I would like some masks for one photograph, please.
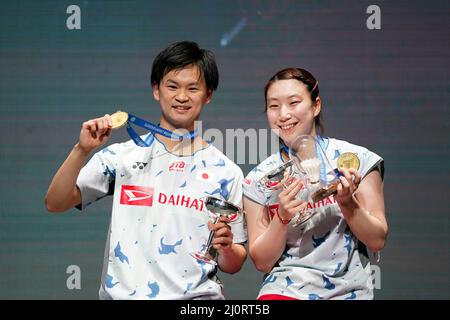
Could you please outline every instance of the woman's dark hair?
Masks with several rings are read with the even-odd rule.
[[[217,89],[219,81],[219,75],[217,65],[213,53],[207,50],[199,48],[198,43],[186,41],[180,41],[172,44],[158,54],[154,60],[152,65],[151,80],[152,85],[157,84],[159,85],[164,75],[173,70],[180,69],[192,64],[197,66],[201,72],[200,76],[204,77],[206,84],[208,90],[213,91]]]
[[[278,72],[272,77],[268,81],[264,89],[265,103],[265,111],[267,111],[267,93],[270,86],[275,82],[279,80],[287,80],[294,79],[299,81],[305,84],[307,89],[310,94],[312,100],[314,103],[319,95],[319,89],[318,82],[315,78],[311,73],[304,69],[298,68],[287,68]],[[321,119],[321,112],[315,118],[315,126],[319,133],[323,133],[325,129]]]

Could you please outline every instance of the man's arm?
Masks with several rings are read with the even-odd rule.
[[[78,143],[77,143],[67,158],[58,170],[53,179],[48,189],[45,200],[45,204],[48,211],[53,212],[63,212],[73,207],[81,202],[81,194],[79,190],[76,186],[76,181],[80,171],[83,166],[88,155],[80,147]]]
[[[45,204],[48,211],[53,212],[63,212],[81,203],[81,194],[76,185],[77,178],[87,158],[92,151],[105,143],[108,139],[111,132],[112,122],[109,114],[103,117],[87,121],[83,123],[80,133],[79,141],[74,147],[69,155],[56,173],[50,185],[45,198]]]
[[[232,274],[238,272],[241,268],[246,259],[247,253],[245,246],[242,244],[233,243],[230,249],[225,249],[219,250],[219,255],[218,260],[219,268],[224,272]]]
[[[238,272],[241,268],[246,258],[247,254],[246,248],[243,244],[233,243],[233,235],[230,227],[227,223],[227,217],[220,217],[219,221],[215,225],[209,221],[208,225],[211,230],[215,230],[214,238],[212,242],[213,246],[218,252],[218,264],[221,271],[228,273],[234,273]]]

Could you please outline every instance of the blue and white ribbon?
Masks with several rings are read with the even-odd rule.
[[[148,147],[152,145],[154,138],[155,133],[163,135],[165,137],[170,138],[173,140],[194,139],[198,135],[198,131],[196,130],[184,135],[180,135],[159,126],[148,121],[131,114],[128,114],[128,117],[126,129],[129,135],[136,145],[143,147]],[[145,141],[140,137],[132,127],[131,124],[137,125],[152,132],[146,137]]]

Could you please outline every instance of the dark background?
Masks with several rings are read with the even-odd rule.
[[[449,299],[449,162],[449,1],[164,1],[9,1],[1,1],[0,27],[0,299],[97,299],[107,230],[110,216],[111,198],[105,199],[81,213],[74,209],[64,215],[49,215],[44,208],[44,196],[53,175],[76,141],[82,121],[121,109],[157,122],[160,113],[158,105],[152,98],[149,81],[152,60],[160,50],[176,40],[192,40],[215,53],[220,69],[220,85],[211,104],[206,107],[202,115],[204,129],[211,128],[267,128],[264,107],[263,87],[270,76],[280,69],[289,66],[302,67],[312,72],[319,80],[327,135],[365,146],[385,158],[385,198],[390,234],[379,265],[381,272],[381,289],[375,291],[376,299]],[[222,275],[227,299],[255,299],[263,277],[248,258],[242,271],[234,275]],[[81,8],[81,30],[68,30],[66,8],[73,3]],[[366,8],[373,3],[381,8],[381,30],[368,30]],[[69,290],[66,286],[68,265],[78,265],[81,270],[81,290]],[[222,38],[240,22],[243,28],[225,46],[220,44]],[[126,132],[116,132],[111,142],[127,140]],[[241,166],[245,174],[254,166],[248,163]]]

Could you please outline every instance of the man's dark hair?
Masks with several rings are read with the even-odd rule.
[[[189,65],[195,65],[199,68],[200,76],[204,77],[206,84],[208,90],[213,91],[218,88],[219,76],[218,70],[213,53],[211,51],[200,48],[196,42],[182,41],[171,44],[158,54],[153,62],[151,74],[151,81],[152,85],[157,84],[159,85],[164,75],[171,71],[183,68]]]

